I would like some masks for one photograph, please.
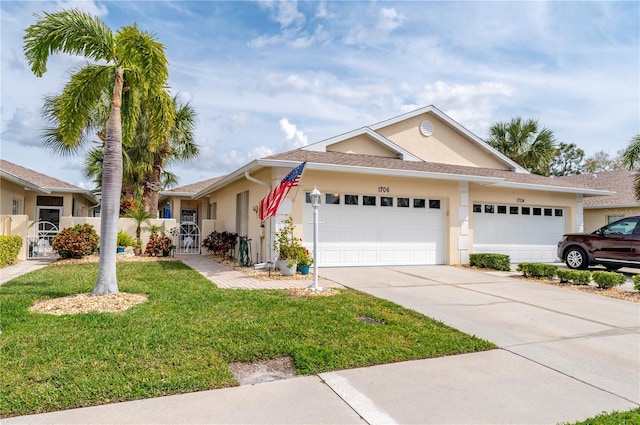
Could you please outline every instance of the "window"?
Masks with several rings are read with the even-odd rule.
[[[505,205],[499,205],[497,208],[497,213],[500,214],[506,214],[507,209]]]
[[[512,215],[517,215],[519,212],[519,208],[516,206],[510,206],[509,209],[509,213]]]
[[[20,200],[16,199],[13,199],[12,202],[12,215],[17,215],[21,213],[21,204]]]
[[[305,202],[309,204],[313,203],[312,202],[310,195],[310,192],[305,192]]]
[[[482,211],[482,206],[479,204],[473,204],[473,212],[476,213],[481,213]]]
[[[487,213],[493,214],[494,212],[494,205],[490,205],[488,204],[484,206],[484,212]]]
[[[384,207],[392,207],[393,205],[393,197],[384,197],[384,196],[380,198],[381,200],[381,206]]]
[[[425,200],[426,199],[421,199],[417,198],[413,200],[413,207],[416,208],[425,208],[426,205]]]
[[[533,215],[536,216],[541,216],[542,210],[541,208],[533,208]]]
[[[522,207],[521,210],[521,214],[524,215],[530,215],[530,207]]]
[[[618,215],[608,215],[606,218],[607,224],[609,224],[613,222],[621,219],[625,217],[624,216]]]
[[[358,205],[359,203],[359,199],[358,195],[352,195],[347,194],[345,197],[344,201],[345,205]]]
[[[363,205],[368,206],[376,206],[376,197],[374,196],[368,196],[364,195],[363,198]]]
[[[561,209],[555,209],[554,211],[554,215],[557,217],[562,217],[563,215],[563,210]]]
[[[325,198],[326,204],[340,204],[340,198],[339,194],[329,194],[329,193],[325,195]]]
[[[436,200],[430,199],[429,202],[429,208],[432,209],[440,209],[440,200]]]
[[[37,205],[40,206],[57,206],[62,207],[63,205],[63,197],[51,196],[37,196]]]
[[[409,198],[397,198],[397,207],[408,208],[409,206]]]

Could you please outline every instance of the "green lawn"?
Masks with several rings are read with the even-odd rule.
[[[588,419],[584,421],[576,422],[570,425],[640,425],[640,407],[623,412],[615,411],[611,413],[604,413]]]
[[[0,374],[0,416],[28,414],[135,399],[233,386],[238,385],[228,367],[228,362],[261,360],[290,356],[299,375],[392,362],[495,349],[493,344],[464,334],[441,323],[399,306],[352,290],[345,290],[334,296],[296,298],[281,290],[250,291],[220,289],[181,262],[165,262],[126,262],[118,264],[119,287],[122,292],[147,294],[149,301],[119,313],[92,313],[58,316],[28,312],[28,308],[37,300],[90,292],[97,276],[97,264],[51,266],[23,276],[0,287],[0,348],[2,355]],[[368,316],[385,324],[378,325],[358,321],[360,316]]]

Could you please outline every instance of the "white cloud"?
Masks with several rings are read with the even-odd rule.
[[[306,135],[301,131],[297,129],[296,125],[289,122],[287,118],[284,118],[279,121],[281,131],[284,135],[284,144],[285,150],[296,149],[308,145],[308,139]]]

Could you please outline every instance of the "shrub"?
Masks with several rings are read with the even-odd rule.
[[[7,265],[14,264],[17,260],[18,255],[23,244],[23,239],[19,236],[0,236],[0,268],[4,267]]]
[[[223,257],[234,251],[238,238],[238,234],[226,231],[222,232],[214,231],[205,238],[201,244],[205,248],[210,252],[213,252],[215,255]]]
[[[145,249],[145,255],[154,256],[165,256],[170,251],[173,246],[173,242],[171,238],[163,233],[153,232],[150,237]]]
[[[633,277],[632,277],[634,289],[640,291],[640,274],[636,274],[638,275],[633,275]]]
[[[593,280],[594,280],[599,288],[605,289],[624,284],[626,282],[626,278],[624,274],[615,272],[599,271],[594,271],[592,275]]]
[[[576,270],[558,269],[556,273],[562,283],[568,283],[570,282],[577,285],[588,285],[592,279],[591,272],[587,271]]]
[[[510,259],[508,255],[501,254],[485,253],[480,253],[476,254],[470,254],[470,265],[475,267],[488,268],[497,270],[508,271],[510,270]]]
[[[134,246],[134,242],[131,236],[124,232],[124,231],[120,230],[118,233],[117,238],[117,245],[120,247]]]
[[[544,278],[549,279],[553,279],[557,273],[558,267],[553,265],[538,263],[520,263],[516,270],[522,272],[524,277],[533,277],[541,279]]]
[[[65,228],[61,230],[59,234],[54,237],[52,241],[52,247],[58,254],[62,258],[80,258],[97,252],[99,245],[99,237],[92,225],[88,224],[79,224],[69,228]]]

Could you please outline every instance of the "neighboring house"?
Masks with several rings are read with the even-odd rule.
[[[533,261],[556,261],[556,244],[564,232],[583,230],[583,208],[589,197],[612,194],[606,190],[593,189],[581,182],[564,181],[531,174],[433,106],[429,106],[373,125],[355,130],[299,149],[255,160],[204,187],[192,196],[218,231],[233,231],[250,239],[254,256],[260,261],[272,259],[271,244],[273,233],[287,216],[291,215],[305,246],[312,248],[313,232],[313,211],[308,194],[315,186],[324,194],[319,210],[319,266],[427,265],[468,263],[470,253],[492,252],[508,254],[512,262]],[[307,165],[298,188],[293,189],[280,207],[277,216],[262,224],[257,213],[260,200],[293,168],[306,160]]]
[[[20,259],[26,258],[27,242],[27,236],[47,242],[60,229],[61,219],[65,217],[84,217],[93,216],[93,209],[98,206],[98,201],[90,191],[5,160],[0,159],[0,235],[18,235],[23,237],[25,245]],[[35,234],[39,231],[46,233],[46,238],[40,238]]]
[[[584,231],[591,232],[611,222],[627,216],[640,215],[640,202],[635,198],[634,181],[638,171],[626,170],[611,171],[563,177],[557,179],[569,183],[579,183],[597,189],[601,189],[616,192],[610,196],[584,198]]]
[[[178,187],[173,189],[159,192],[159,214],[161,218],[168,204],[173,217],[180,222],[194,222],[201,227],[203,220],[211,219],[215,215],[215,211],[212,211],[212,206],[206,198],[195,200],[193,195],[222,179],[225,176],[219,176],[210,179]]]

